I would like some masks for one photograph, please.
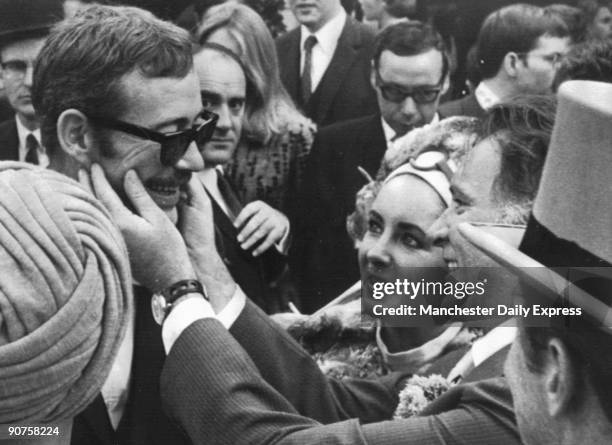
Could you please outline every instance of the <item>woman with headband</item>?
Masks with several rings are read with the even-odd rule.
[[[374,304],[390,305],[391,296],[378,301],[372,298],[374,287],[382,283],[393,283],[397,280],[418,281],[422,279],[441,282],[447,273],[441,250],[425,234],[429,228],[452,202],[449,178],[462,159],[465,149],[475,138],[476,121],[468,118],[452,118],[436,124],[415,130],[401,147],[387,153],[379,174],[380,179],[369,183],[358,194],[357,211],[349,218],[348,226],[357,246],[361,280],[339,297],[305,322],[302,318],[283,315],[274,317],[297,337],[310,337],[303,327],[316,328],[317,320],[335,318],[364,327],[360,322],[360,295],[364,311],[370,313]],[[462,345],[466,338],[460,326],[438,326],[430,324],[416,328],[385,328],[377,330],[376,341],[388,370],[414,373],[438,357],[448,345]],[[354,376],[360,375],[358,370]]]

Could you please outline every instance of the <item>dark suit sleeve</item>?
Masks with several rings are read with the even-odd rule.
[[[288,334],[252,303],[248,301],[245,308],[230,330],[231,334],[248,354],[261,374],[262,378],[272,386],[301,414],[324,423],[334,422],[351,418],[358,418],[365,422],[378,421],[391,418],[394,409],[398,402],[396,384],[400,377],[395,375],[376,380],[352,379],[339,381],[327,378],[321,371],[316,363],[304,349]]]
[[[460,387],[450,398],[451,409],[441,414],[398,421],[361,425],[356,419],[324,425],[297,413],[294,407],[265,381],[248,355],[217,320],[209,319],[196,321],[183,332],[168,355],[161,379],[162,397],[168,413],[183,429],[195,443],[232,444],[369,444],[457,444],[488,445],[492,443],[518,444],[515,430],[507,430],[498,418],[506,413],[491,413],[479,405],[479,391],[472,391],[466,396]],[[304,386],[301,391],[310,391],[309,386]]]

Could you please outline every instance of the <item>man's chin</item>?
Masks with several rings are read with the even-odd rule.
[[[25,119],[29,121],[31,120],[35,120],[37,117],[33,107],[30,101],[27,102],[29,103],[23,104],[18,104],[16,108],[17,112],[22,116],[22,119]]]
[[[162,208],[162,209],[171,222],[176,225],[178,221],[178,212],[177,207],[172,207],[174,208]]]
[[[167,198],[159,195],[148,190],[150,196],[158,207],[165,213],[174,224],[176,224],[178,220],[178,213],[176,200]]]

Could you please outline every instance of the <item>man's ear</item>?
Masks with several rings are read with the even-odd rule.
[[[502,68],[508,77],[514,78],[518,76],[519,68],[520,68],[519,64],[524,64],[524,62],[517,53],[513,52],[508,52],[504,57],[502,64]]]
[[[438,95],[441,96],[442,96],[447,93],[450,87],[450,71],[445,77],[440,94]]]
[[[91,125],[87,117],[81,111],[74,109],[69,109],[62,112],[59,117],[57,123],[57,132],[59,144],[62,150],[81,165],[89,167],[92,160],[92,154],[93,138],[91,130]]]
[[[557,417],[567,411],[570,407],[576,392],[579,375],[573,365],[569,351],[563,342],[557,338],[552,338],[548,340],[546,352],[546,360],[544,368],[544,382],[545,401],[548,413],[552,417]]]
[[[376,68],[374,62],[374,61],[371,62],[370,73],[370,82],[372,87],[375,91],[377,90],[376,79]]]

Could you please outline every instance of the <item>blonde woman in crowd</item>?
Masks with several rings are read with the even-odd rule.
[[[233,2],[228,2],[211,8],[205,13],[196,35],[200,43],[214,43],[222,45],[239,55],[252,81],[253,87],[247,94],[252,96],[249,101],[252,105],[245,113],[243,137],[235,153],[233,161],[227,167],[226,173],[232,181],[240,198],[246,203],[256,200],[261,200],[290,216],[295,202],[295,195],[301,181],[306,159],[311,147],[316,129],[314,124],[297,110],[281,82],[278,67],[278,61],[273,39],[262,18],[249,7]]]

